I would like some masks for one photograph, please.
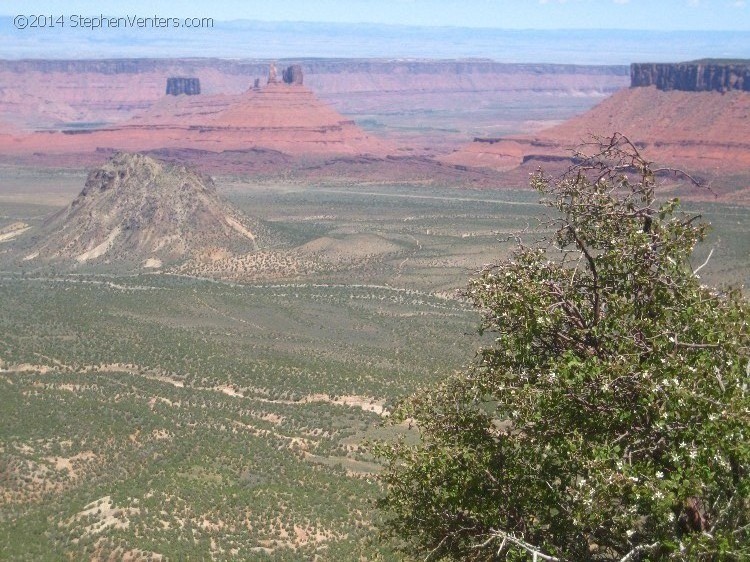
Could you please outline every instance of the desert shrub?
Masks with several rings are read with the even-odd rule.
[[[528,246],[520,241],[510,258],[488,269],[470,283],[466,294],[483,313],[482,329],[494,335],[494,343],[479,351],[471,369],[407,400],[392,419],[416,424],[422,437],[418,442],[381,443],[375,448],[387,464],[381,478],[387,489],[379,504],[385,513],[384,532],[405,550],[426,560],[738,560],[750,558],[750,308],[738,292],[705,287],[690,260],[694,246],[704,238],[708,227],[696,217],[681,214],[678,201],[656,202],[657,171],[624,136],[615,135],[557,180],[538,172],[531,181],[557,215],[545,225],[544,240]]]

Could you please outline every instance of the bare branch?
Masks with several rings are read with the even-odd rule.
[[[439,543],[434,549],[430,551],[424,559],[424,562],[428,562],[431,557],[441,548],[450,535],[446,534]]]
[[[584,255],[589,265],[592,275],[594,303],[594,316],[593,323],[595,327],[599,323],[600,315],[600,307],[599,282],[598,273],[595,261],[585,244],[580,238],[572,225],[568,225],[568,229],[573,237],[577,247]]]
[[[671,338],[675,346],[700,349],[707,348],[717,348],[721,346],[718,344],[703,344],[682,342],[678,341],[676,332],[674,333]]]
[[[718,515],[713,523],[710,527],[711,532],[717,530],[715,529],[720,529],[724,522],[729,516],[735,508],[735,502],[742,498],[738,498],[739,494],[735,492],[729,500],[727,504],[724,508]]]
[[[690,174],[678,168],[662,167],[663,168],[652,169],[653,173],[656,174],[663,172],[673,173],[673,174],[681,176],[689,181],[697,187],[703,188],[707,190],[711,193],[716,197],[719,195],[712,189],[708,183],[702,183],[696,178]]]
[[[697,275],[698,272],[707,265],[713,253],[714,249],[713,247],[709,252],[708,256],[703,264],[702,264],[697,268],[693,271],[693,275]]]
[[[518,538],[511,534],[500,530],[493,530],[488,539],[484,542],[473,547],[474,548],[483,548],[489,545],[493,540],[502,539],[502,544],[509,542],[521,548],[532,555],[534,561],[541,560],[549,562],[562,562],[561,559],[544,553],[537,547],[523,540]]]
[[[660,542],[655,542],[650,544],[637,546],[630,551],[623,557],[618,562],[629,562],[637,559],[635,558],[642,553],[655,550],[659,546]]]

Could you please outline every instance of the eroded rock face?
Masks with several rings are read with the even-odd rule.
[[[288,67],[283,71],[283,81],[288,84],[303,85],[303,74],[301,65],[296,64]]]
[[[271,63],[269,66],[269,70],[267,84],[274,84],[278,83],[277,75],[277,71],[275,63]]]
[[[197,95],[201,93],[199,78],[187,77],[170,77],[167,81],[166,95]]]
[[[671,64],[649,63],[633,63],[631,67],[631,87],[645,87],[655,85],[659,90],[668,91],[675,90],[696,92],[701,91],[715,91],[724,92],[732,90],[750,91],[750,63],[743,64],[739,63],[723,64],[717,63],[691,63]]]

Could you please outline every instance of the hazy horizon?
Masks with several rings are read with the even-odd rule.
[[[548,63],[621,65],[633,62],[678,62],[703,58],[744,58],[750,53],[750,31],[699,31],[607,30],[588,29],[574,30],[535,30],[399,25],[375,23],[360,24],[313,22],[266,22],[254,20],[214,21],[212,27],[198,29],[148,28],[71,29],[70,25],[39,29],[16,29],[12,17],[0,17],[0,43],[4,46],[2,59],[73,59],[206,57],[251,59],[326,58],[396,58],[435,59],[484,58],[506,63]]]
[[[673,62],[703,58],[740,58],[750,56],[750,6],[747,0],[595,0],[350,0],[343,4],[340,0],[280,0],[276,2],[217,0],[207,3],[194,0],[134,0],[125,4],[107,5],[89,0],[5,0],[0,7],[0,43],[3,47],[2,58],[129,58],[152,57],[295,58],[488,58],[499,62],[599,64],[624,64],[648,61]],[[147,25],[79,26],[82,17],[158,18],[181,23],[190,18],[208,18],[212,24],[188,29],[181,25]]]

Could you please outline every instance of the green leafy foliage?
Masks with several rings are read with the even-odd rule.
[[[494,334],[494,343],[480,351],[471,369],[407,400],[392,419],[418,426],[422,439],[417,443],[381,443],[375,447],[388,466],[380,477],[388,490],[379,503],[387,515],[384,529],[403,549],[429,560],[737,560],[750,558],[750,308],[738,292],[705,287],[689,262],[694,246],[705,237],[708,226],[680,211],[677,199],[658,204],[655,195],[658,174],[625,136],[615,135],[557,180],[537,172],[531,183],[558,214],[547,226],[547,239],[531,247],[520,243],[508,259],[488,269],[470,283],[466,294],[484,314],[482,330]]]

